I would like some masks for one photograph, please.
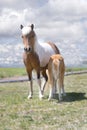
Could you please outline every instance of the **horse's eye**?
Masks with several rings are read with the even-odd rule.
[[[24,37],[22,36],[21,36],[22,38]]]

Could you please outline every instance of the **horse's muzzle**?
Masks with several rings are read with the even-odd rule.
[[[24,51],[29,53],[32,52],[32,48],[28,47],[30,48],[24,48]]]

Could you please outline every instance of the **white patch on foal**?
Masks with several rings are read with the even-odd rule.
[[[27,27],[23,27],[22,30],[22,35],[26,35],[30,33],[31,29],[31,27],[25,26]]]

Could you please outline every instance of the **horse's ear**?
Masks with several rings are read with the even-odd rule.
[[[34,24],[31,24],[31,28],[33,31],[34,27]]]
[[[20,25],[20,29],[24,28],[23,27],[23,25]]]

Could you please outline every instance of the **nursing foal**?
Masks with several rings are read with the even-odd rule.
[[[32,71],[35,70],[37,74],[37,76],[39,87],[39,98],[42,99],[43,95],[44,88],[48,79],[46,72],[46,70],[48,67],[48,63],[51,55],[60,53],[58,49],[55,44],[51,43],[52,42],[40,43],[38,42],[36,34],[34,30],[34,26],[33,24],[29,26],[25,26],[25,28],[22,24],[20,27],[22,31],[22,35],[24,47],[23,59],[26,69],[30,83],[30,92],[28,96],[28,98],[32,98],[33,92]],[[40,71],[45,79],[45,82],[42,88],[41,89],[41,84],[40,73]]]
[[[53,87],[57,84],[56,83],[58,84],[59,92],[59,101],[63,100],[62,99],[61,90],[63,94],[65,97],[64,84],[64,78],[65,68],[64,61],[63,57],[59,54],[54,54],[56,55],[52,55],[50,58],[48,66],[48,70],[46,71],[48,76],[48,82],[50,86],[50,91],[48,101],[49,99],[50,101],[53,96],[55,88]]]

